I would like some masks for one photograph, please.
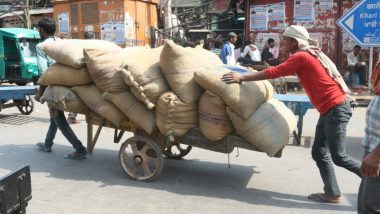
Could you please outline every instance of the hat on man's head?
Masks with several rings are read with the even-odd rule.
[[[289,37],[297,40],[299,48],[302,48],[300,49],[307,47],[309,44],[310,37],[308,32],[307,29],[302,26],[296,25],[292,25],[286,29],[283,34],[284,37]]]

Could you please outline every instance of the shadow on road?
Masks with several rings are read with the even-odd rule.
[[[49,122],[49,118],[45,118],[35,117],[29,115],[15,114],[3,115],[5,114],[0,114],[0,122],[1,124],[12,125],[24,125],[29,123],[38,122]]]
[[[10,171],[25,164],[30,164],[32,172],[32,182],[34,173],[48,173],[50,177],[80,181],[96,181],[102,183],[101,187],[116,185],[144,188],[170,192],[181,195],[199,196],[234,200],[244,202],[249,204],[253,204],[277,207],[332,210],[351,211],[355,211],[355,206],[333,205],[328,204],[322,205],[308,201],[304,195],[287,194],[246,187],[251,179],[255,183],[255,178],[254,174],[261,173],[254,170],[255,166],[248,166],[232,165],[230,169],[224,164],[195,160],[196,159],[174,160],[166,159],[164,169],[159,178],[152,182],[138,182],[128,179],[121,168],[118,161],[118,152],[113,150],[99,149],[95,150],[94,156],[82,161],[66,160],[61,156],[72,151],[71,147],[67,146],[55,145],[52,153],[44,153],[37,150],[34,146],[28,145],[0,145],[0,167]]]

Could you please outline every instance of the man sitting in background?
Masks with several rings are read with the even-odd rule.
[[[240,62],[244,64],[259,65],[261,65],[262,64],[261,59],[261,55],[259,49],[254,45],[253,45],[251,41],[246,41],[245,43],[245,47],[238,60],[238,62]]]
[[[261,59],[264,63],[265,64],[273,66],[276,66],[280,64],[281,63],[279,59],[278,58],[279,54],[279,50],[278,47],[275,46],[275,42],[273,38],[269,38],[271,39],[268,39],[268,43],[266,48],[264,48],[261,54]]]
[[[366,60],[364,55],[361,51],[361,47],[359,45],[355,45],[353,51],[347,54],[348,69],[350,73],[349,78],[349,84],[354,85],[355,83],[355,77],[357,73],[359,76],[359,84],[361,84],[365,85],[367,81],[366,80],[366,69],[367,71],[365,60]]]

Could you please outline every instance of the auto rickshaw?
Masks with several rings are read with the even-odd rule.
[[[33,30],[21,28],[0,28],[0,83],[4,82],[15,83],[18,85],[25,85],[30,82],[36,82],[39,77],[39,73],[37,63],[37,56],[36,47],[40,40],[39,32]]]

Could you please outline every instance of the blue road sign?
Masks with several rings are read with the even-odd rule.
[[[363,0],[360,2],[337,21],[338,26],[339,26],[362,46],[380,47],[380,0]]]

